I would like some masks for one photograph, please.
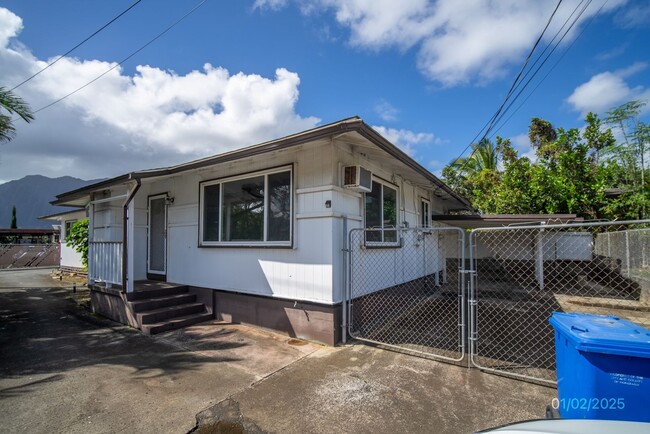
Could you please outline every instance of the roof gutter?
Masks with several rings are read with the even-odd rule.
[[[122,282],[122,292],[127,292],[128,276],[128,224],[127,226],[128,218],[128,208],[131,202],[140,188],[141,186],[141,182],[140,178],[135,178],[136,185],[123,204],[123,239],[122,270],[122,274],[121,278]]]

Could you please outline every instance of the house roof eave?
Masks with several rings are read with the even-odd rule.
[[[369,141],[418,173],[455,200],[460,205],[450,210],[471,210],[469,201],[455,192],[434,175],[382,136],[357,116],[355,116],[332,123],[270,141],[193,161],[173,166],[132,172],[109,179],[58,195],[50,204],[82,207],[79,201],[89,201],[90,193],[103,189],[137,180],[170,175],[218,164],[255,156],[272,151],[284,149],[320,139],[355,131]]]

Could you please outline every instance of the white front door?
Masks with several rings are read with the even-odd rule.
[[[148,266],[148,273],[153,274],[162,275],[166,275],[167,225],[167,215],[166,194],[148,197],[148,258],[147,262]]]

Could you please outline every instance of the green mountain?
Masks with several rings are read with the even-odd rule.
[[[56,178],[50,178],[39,175],[30,175],[20,179],[0,184],[0,228],[10,228],[12,206],[16,205],[17,223],[18,228],[50,228],[54,222],[37,220],[39,216],[60,213],[74,208],[52,206],[48,203],[54,200],[56,195],[94,183],[100,180],[88,181],[67,176]]]

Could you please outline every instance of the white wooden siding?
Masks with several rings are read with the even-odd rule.
[[[342,302],[343,292],[344,247],[343,218],[347,217],[347,230],[363,226],[363,195],[341,187],[341,170],[344,165],[355,164],[355,156],[329,141],[320,141],[273,153],[182,173],[168,178],[144,181],[134,200],[134,213],[133,220],[134,242],[131,274],[136,280],[146,277],[146,252],[147,199],[149,195],[166,193],[175,200],[168,208],[167,280],[175,283],[297,300],[311,301],[329,304]],[[199,185],[201,181],[225,178],[293,163],[294,189],[293,248],[198,247],[199,213]],[[369,169],[383,178],[397,184],[400,190],[399,221],[407,221],[411,227],[417,226],[419,220],[419,204],[421,196],[430,199],[434,210],[442,208],[431,194],[432,190],[414,186],[403,174],[388,172],[379,165],[371,164]],[[385,271],[388,275],[378,284],[382,288],[430,273],[440,265],[412,264],[396,259],[394,268]],[[109,217],[99,215],[99,222]]]

